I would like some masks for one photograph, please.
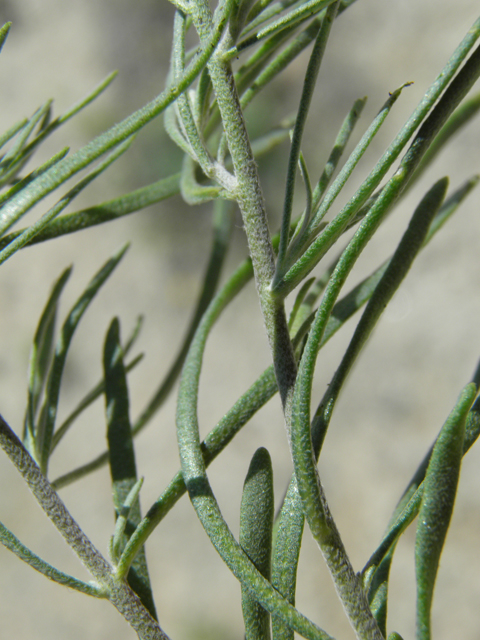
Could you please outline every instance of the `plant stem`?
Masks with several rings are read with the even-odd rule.
[[[283,300],[274,297],[270,289],[275,270],[275,257],[267,221],[266,209],[256,164],[252,151],[230,63],[223,57],[223,53],[235,45],[228,30],[208,65],[209,72],[216,96],[237,180],[236,197],[241,212],[253,265],[257,290],[274,364],[277,381],[288,424],[289,406],[296,375],[296,365],[294,353],[289,334]],[[210,10],[207,2],[197,2],[191,14],[202,43],[214,27]]]
[[[23,477],[41,507],[68,544],[92,575],[105,589],[109,600],[135,630],[141,640],[169,640],[167,636],[124,580],[116,580],[111,567],[85,534],[70,514],[65,505],[10,427],[0,415],[0,445]]]

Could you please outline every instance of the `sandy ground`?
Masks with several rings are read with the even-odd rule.
[[[360,570],[381,537],[392,508],[476,366],[480,351],[480,286],[478,194],[474,193],[455,218],[420,258],[388,310],[348,382],[324,447],[320,469],[333,511],[355,568]],[[209,208],[189,210],[178,198],[130,218],[17,254],[0,269],[0,412],[19,433],[25,408],[27,362],[35,325],[54,279],[71,262],[76,266],[61,303],[62,318],[98,268],[127,240],[133,243],[127,255],[83,320],[69,354],[59,416],[64,416],[101,376],[101,348],[111,317],[119,315],[126,336],[140,313],[147,319],[137,348],[147,355],[131,378],[131,413],[134,418],[149,399],[178,348],[197,292],[210,241]],[[42,160],[68,143],[76,148],[156,95],[164,87],[172,12],[166,2],[14,0],[0,1],[0,18],[15,22],[1,57],[2,123],[3,130],[53,96],[59,114],[115,68],[120,76],[106,95],[47,144]],[[477,16],[477,1],[404,0],[400,3],[361,0],[336,24],[315,97],[304,149],[313,177],[319,173],[338,126],[354,99],[368,94],[369,101],[360,127],[366,127],[390,92],[408,80],[416,83],[403,94],[359,171],[363,176],[384,146],[388,144]],[[239,639],[243,635],[238,585],[205,537],[187,499],[183,499],[151,537],[147,550],[161,625],[174,640],[205,638]],[[127,640],[135,635],[110,606],[52,584],[0,548],[0,638]],[[479,448],[465,458],[458,498],[436,590],[434,630],[436,640],[479,638],[480,569],[477,550],[480,533]],[[252,287],[225,313],[207,346],[199,409],[202,433],[206,433],[270,361],[255,292]],[[274,459],[276,496],[280,499],[292,469],[278,401],[274,399],[244,430],[211,468],[210,478],[225,517],[237,534],[241,489],[250,458],[258,445],[267,446]],[[84,571],[36,506],[11,465],[3,457],[0,464],[0,518],[25,544],[63,570],[87,579]],[[448,173],[453,188],[479,169],[480,129],[476,121],[452,144],[378,235],[367,257],[362,258],[352,284],[390,254],[420,197],[435,180]],[[159,120],[139,136],[138,143],[110,174],[91,187],[76,207],[105,200],[176,170],[179,156],[166,141]],[[298,607],[336,638],[353,639],[319,553],[306,530],[299,574]],[[144,509],[159,495],[178,466],[172,398],[137,442],[137,463],[145,482],[141,497]],[[97,546],[105,552],[113,527],[108,473],[105,469],[62,491],[62,498]],[[414,636],[414,530],[400,542],[393,568],[389,629],[399,631],[406,640]],[[84,416],[52,459],[51,478],[90,459],[105,447],[103,407],[101,401]],[[289,71],[282,86],[267,93],[259,116],[248,121],[254,131],[292,111],[304,59]],[[272,228],[277,227],[285,163],[285,147],[261,165]],[[350,338],[351,324],[322,351],[317,370],[314,398],[320,398]],[[230,272],[246,253],[240,220],[225,272]]]

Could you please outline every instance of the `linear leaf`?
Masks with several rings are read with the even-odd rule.
[[[233,536],[221,514],[207,477],[198,431],[197,406],[198,386],[203,354],[207,337],[212,325],[224,307],[236,293],[239,282],[230,280],[228,289],[223,291],[223,296],[215,299],[202,319],[190,348],[182,375],[177,412],[177,436],[184,480],[197,515],[212,543],[224,561],[243,586],[247,587],[264,608],[282,617],[285,622],[303,636],[312,640],[330,640],[331,636],[302,615],[284,599],[258,571]]]
[[[54,432],[52,440],[52,452],[70,428],[78,416],[85,410],[99,397],[104,393],[105,389],[104,379],[102,379],[88,392],[71,413],[67,416],[59,427]],[[131,335],[122,348],[124,358],[135,343],[137,337],[142,323],[142,316],[139,317]],[[140,354],[125,366],[125,370],[128,374],[142,359],[144,354]]]
[[[128,149],[133,139],[129,139],[122,143],[107,156],[95,169],[91,171],[77,184],[70,190],[50,209],[35,222],[27,228],[2,250],[0,252],[0,264],[2,264],[30,241],[44,228],[64,209],[71,203],[74,198],[96,178],[102,173]]]
[[[12,22],[6,22],[0,29],[0,53],[2,49],[10,29]]]
[[[295,269],[295,259],[299,262],[303,259],[302,250],[311,243],[304,255],[308,254],[322,244],[322,249],[317,255],[318,261],[334,243],[343,232],[349,221],[352,214],[350,210],[346,208],[342,209],[326,227],[312,244],[312,235],[318,233],[319,226],[328,211],[350,177],[390,112],[404,87],[404,85],[391,94],[360,140],[344,165],[328,191],[311,218],[307,227],[301,236],[296,238],[295,244],[285,257],[284,264],[278,264],[275,282],[281,283],[284,272]]]
[[[417,516],[422,502],[423,490],[423,483],[433,449],[433,445],[422,461],[403,494],[392,516],[386,532],[380,545],[371,557],[362,571],[364,585],[369,592],[371,598],[375,598],[381,583],[388,579],[388,573],[396,544],[401,535]],[[480,398],[477,398],[467,416],[463,448],[464,456],[478,438],[480,433]],[[378,578],[376,573],[380,570],[384,577]],[[386,602],[381,606],[386,609]],[[376,601],[380,607],[379,597]]]
[[[480,35],[480,18],[474,24],[450,58],[447,64],[420,102],[410,118],[370,174],[347,204],[324,231],[308,248],[284,277],[277,280],[276,292],[283,297],[299,283],[310,271],[331,244],[330,231],[340,222],[346,219],[350,220],[372,194],[420,124],[421,127],[405,154],[396,173],[387,183],[372,206],[364,221],[370,216],[372,233],[405,189],[423,157],[441,128],[471,88],[480,75],[480,47],[474,50],[470,57],[466,59]]]
[[[0,137],[0,148],[1,148],[20,131],[24,128],[29,119],[24,118],[13,125],[8,129]]]
[[[35,149],[50,135],[58,128],[76,115],[87,106],[91,103],[110,85],[117,75],[118,72],[115,71],[111,73],[102,81],[85,97],[80,100],[73,105],[63,114],[40,128],[40,132],[33,139],[24,149],[22,153],[29,157]]]
[[[34,450],[35,430],[35,421],[37,410],[46,382],[47,372],[52,356],[54,332],[59,298],[73,268],[69,266],[61,275],[54,285],[50,296],[40,318],[36,331],[30,357],[28,379],[28,394],[23,437],[24,443],[28,451],[33,454]]]
[[[266,449],[260,447],[255,453],[251,461],[244,486],[241,505],[239,543],[247,555],[262,575],[269,581],[271,572],[272,533],[274,509],[273,474],[270,455]],[[259,604],[246,587],[242,586],[242,608],[246,634],[246,640],[268,640],[270,636],[270,614]]]
[[[405,277],[419,252],[424,244],[432,221],[439,211],[445,196],[449,180],[445,177],[433,185],[416,208],[406,230],[375,289],[355,330],[354,334],[338,368],[316,412],[312,429],[325,433],[336,402],[348,374],[383,312]]]
[[[39,461],[43,474],[47,473],[49,457],[51,452],[52,440],[56,419],[60,390],[65,362],[68,350],[75,331],[84,313],[100,288],[111,274],[127,250],[129,245],[125,245],[110,259],[94,277],[73,307],[62,327],[57,343],[53,360],[50,368],[44,401],[37,427],[35,443],[36,457]]]
[[[42,559],[21,543],[17,537],[0,522],[0,542],[20,559],[49,579],[57,583],[94,597],[103,598],[107,597],[105,590],[96,585],[83,582],[57,569]]]
[[[178,173],[119,197],[89,208],[61,216],[51,221],[31,239],[24,246],[28,246],[64,235],[76,232],[80,230],[116,219],[154,204],[179,193],[180,173]],[[24,231],[25,229],[11,233],[0,240],[0,249],[2,249]]]
[[[417,588],[417,640],[429,640],[431,636],[430,616],[434,587],[440,558],[453,510],[464,446],[464,439],[466,418],[477,394],[476,384],[469,383],[463,390],[457,404],[444,425],[435,443],[425,477],[423,495],[418,520],[415,548],[415,557]]]
[[[66,147],[44,163],[23,178],[16,181],[14,185],[0,196],[0,206],[6,202],[17,193],[18,193],[34,180],[52,167],[69,153],[69,147]]]
[[[115,540],[115,556],[119,556],[124,546],[141,520],[141,514],[138,496],[136,466],[133,440],[129,414],[129,403],[127,382],[120,339],[119,321],[116,317],[112,322],[107,333],[104,350],[104,367],[107,431],[110,470],[112,479],[113,499],[117,520],[121,518],[120,522],[125,534],[122,540]],[[156,613],[146,561],[145,552],[143,546],[138,552],[128,572],[127,580],[151,615],[156,619]]]
[[[111,539],[110,548],[110,555],[114,563],[116,564],[120,558],[122,550],[125,544],[125,533],[131,514],[133,508],[136,504],[139,498],[139,495],[144,479],[140,478],[132,487],[121,506],[116,510],[117,516],[114,533]]]
[[[291,221],[296,172],[301,155],[301,144],[308,113],[321,64],[333,23],[338,11],[339,1],[332,2],[329,0],[322,5],[330,4],[323,19],[312,50],[305,76],[297,115],[293,132],[288,164],[281,230],[281,235],[277,261],[280,266],[284,263],[290,237]],[[305,214],[306,218],[310,218],[310,212]],[[304,181],[309,185],[309,180]],[[301,8],[306,7],[307,2]]]
[[[285,598],[290,604],[295,605],[295,600],[297,576],[297,570],[305,519],[296,481],[292,481],[289,486],[275,528],[275,537],[272,564],[272,584]],[[294,631],[278,616],[272,614],[272,634],[273,640],[294,640]]]

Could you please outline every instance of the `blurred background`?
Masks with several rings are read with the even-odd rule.
[[[339,403],[322,454],[320,469],[331,507],[356,571],[361,569],[377,545],[396,502],[477,365],[480,354],[479,194],[474,192],[458,213],[420,257],[391,304],[350,378]],[[74,272],[63,294],[59,320],[63,319],[94,273],[127,240],[131,249],[82,319],[68,358],[59,412],[60,421],[101,377],[103,340],[111,318],[117,314],[126,337],[140,313],[146,318],[137,349],[147,356],[129,377],[132,419],[136,418],[160,383],[180,345],[199,288],[210,245],[210,207],[188,208],[178,197],[121,220],[22,251],[0,268],[0,413],[19,434],[25,410],[28,357],[36,324],[53,282],[67,265],[74,263]],[[172,7],[164,0],[69,0],[0,0],[0,19],[14,22],[0,58],[1,119],[2,131],[52,97],[55,114],[61,114],[116,68],[120,73],[111,88],[49,141],[35,158],[31,168],[68,144],[75,150],[158,94],[164,87],[171,41]],[[313,179],[320,174],[340,124],[355,99],[368,94],[368,102],[353,141],[362,133],[392,90],[411,80],[414,84],[404,91],[342,198],[351,193],[400,128],[478,15],[478,1],[405,0],[396,3],[360,0],[335,23],[316,90],[303,150]],[[186,497],[182,499],[149,539],[147,553],[160,623],[173,640],[213,638],[228,640],[243,638],[239,585],[210,545]],[[111,606],[52,584],[0,547],[0,636],[42,640],[129,639],[135,635]],[[433,627],[436,640],[462,635],[463,640],[477,640],[479,626],[480,452],[478,445],[465,458],[458,497],[437,583]],[[269,353],[255,292],[252,285],[225,312],[208,343],[200,392],[200,424],[204,436],[269,363]],[[237,536],[242,484],[255,448],[266,446],[273,456],[277,500],[281,499],[292,469],[278,398],[274,398],[244,429],[210,468],[209,476],[226,519]],[[346,286],[347,290],[391,253],[419,200],[436,179],[449,174],[453,189],[479,170],[480,127],[477,120],[456,138],[377,235]],[[177,171],[182,157],[167,138],[160,117],[141,132],[133,148],[75,202],[74,210],[109,199]],[[63,570],[88,580],[86,573],[37,506],[3,453],[0,468],[0,518],[27,546]],[[299,571],[297,607],[335,637],[348,640],[354,637],[344,617],[319,552],[306,529]],[[145,511],[178,469],[173,396],[137,440],[137,468],[146,479],[140,496]],[[108,469],[104,469],[61,491],[62,499],[97,547],[106,553],[114,522]],[[51,479],[94,457],[106,447],[104,409],[101,399],[80,419],[52,459]],[[392,573],[389,631],[398,630],[406,640],[414,636],[414,527],[398,545]],[[256,112],[247,112],[248,127],[256,135],[295,111],[308,52],[259,98]],[[272,229],[278,228],[288,148],[285,144],[259,163]],[[319,401],[352,335],[354,320],[324,348],[318,361],[314,401]],[[247,253],[240,218],[224,273],[229,274]],[[296,211],[302,209],[302,191],[298,189]],[[38,215],[48,208],[49,200],[38,205]]]

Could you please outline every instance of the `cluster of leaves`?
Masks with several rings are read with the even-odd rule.
[[[358,99],[345,117],[319,180],[313,185],[301,150],[304,127],[321,62],[334,22],[355,0],[221,1],[213,14],[206,0],[176,0],[171,65],[167,88],[154,100],[70,156],[65,149],[28,174],[21,173],[35,150],[49,135],[89,103],[112,82],[113,75],[64,115],[52,120],[50,102],[39,108],[32,117],[16,124],[0,138],[0,147],[11,143],[0,163],[0,263],[24,247],[118,218],[180,192],[188,204],[213,201],[212,248],[201,292],[185,339],[164,380],[136,421],[130,422],[127,374],[140,360],[140,356],[125,364],[141,324],[122,345],[118,319],[113,319],[104,342],[104,376],[60,425],[56,418],[65,361],[73,335],[87,307],[125,253],[125,246],[101,268],[74,305],[54,340],[58,302],[71,270],[67,269],[55,283],[35,333],[29,371],[28,396],[22,439],[0,417],[0,444],[25,479],[42,508],[95,579],[88,584],[66,575],[34,554],[0,523],[0,542],[48,578],[85,593],[110,600],[141,638],[167,638],[158,622],[143,548],[149,535],[186,491],[213,545],[242,586],[242,603],[247,639],[293,640],[294,632],[312,640],[326,640],[332,637],[295,608],[296,573],[305,518],[322,552],[343,605],[358,638],[372,640],[386,639],[389,572],[397,540],[418,515],[415,556],[417,580],[417,627],[419,640],[430,638],[430,611],[439,559],[452,512],[462,458],[480,432],[479,374],[467,385],[393,513],[383,539],[360,574],[354,571],[329,508],[316,465],[338,396],[348,374],[381,315],[421,249],[428,243],[479,181],[476,175],[448,195],[448,178],[437,181],[420,201],[392,257],[346,294],[342,286],[375,231],[454,133],[475,115],[480,106],[480,96],[463,101],[480,74],[480,49],[471,52],[480,35],[480,19],[475,23],[393,142],[345,205],[332,215],[333,205],[404,88],[393,91],[344,163],[339,164],[366,102]],[[206,340],[219,315],[254,277],[272,354],[272,364],[200,442],[197,415],[198,388]],[[207,468],[244,425],[278,390],[295,467],[291,482],[275,519],[271,455],[263,448],[254,454],[246,480],[242,502],[240,538],[237,542],[223,518],[208,479]],[[181,172],[113,200],[82,211],[60,215],[77,194],[127,150],[135,133],[163,111],[167,133],[185,153]],[[133,440],[167,398],[182,371],[178,396],[177,427],[181,469],[142,519],[138,498],[143,481],[137,477]],[[73,520],[57,491],[105,464],[110,464],[116,520],[108,562]],[[250,142],[242,112],[308,45],[313,45],[294,122],[278,127]],[[52,481],[48,480],[49,459],[78,416],[100,396],[105,396],[108,449],[88,464]],[[281,232],[271,240],[255,159],[291,135]],[[313,416],[310,412],[315,364],[321,347],[365,304],[350,344]],[[251,256],[217,289],[233,225],[232,201],[240,207]],[[106,154],[105,158],[37,220],[22,230],[10,230],[34,205]],[[356,231],[321,276],[309,277],[321,259],[353,227]],[[297,168],[307,193],[304,211],[294,220],[293,199]],[[284,301],[298,287],[293,309],[287,322]],[[199,44],[187,52],[186,33],[195,29]],[[385,176],[404,151],[393,177]],[[9,23],[0,30],[1,45],[10,29]]]

